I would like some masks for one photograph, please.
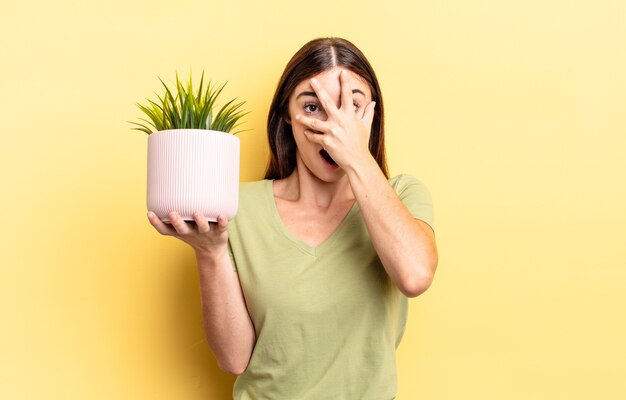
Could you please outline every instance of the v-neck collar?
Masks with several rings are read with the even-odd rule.
[[[316,247],[311,246],[299,238],[287,229],[278,211],[273,191],[273,180],[270,179],[266,180],[266,197],[268,206],[272,215],[272,219],[276,228],[288,239],[294,243],[300,250],[315,257],[318,257],[323,254],[326,249],[331,246],[344,229],[347,223],[358,211],[358,204],[355,200],[349,211],[332,234]]]

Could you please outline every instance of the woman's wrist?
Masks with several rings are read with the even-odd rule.
[[[376,169],[380,169],[376,161],[369,151],[368,151],[349,165],[344,168],[344,170],[348,176],[351,181],[359,175],[367,175],[371,173],[373,167],[376,171]]]
[[[195,253],[199,266],[202,262],[203,265],[214,265],[224,260],[224,257],[228,257],[227,243],[226,244],[217,248],[194,248]]]

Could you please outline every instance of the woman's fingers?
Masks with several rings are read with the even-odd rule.
[[[168,214],[171,223],[171,227],[161,221],[155,213],[150,211],[148,214],[148,218],[150,222],[160,234],[173,236],[186,235],[194,232],[193,223],[188,224],[177,212],[173,211]],[[227,231],[228,219],[222,215],[218,216],[217,223],[209,223],[209,222],[202,212],[196,211],[193,215],[194,220],[198,233],[204,234],[212,231],[218,234]]]
[[[345,112],[349,112],[354,110],[354,101],[353,97],[352,88],[348,74],[346,70],[342,70],[340,74],[341,96],[341,109],[345,111]]]
[[[148,217],[149,221],[158,232],[163,235],[168,235],[172,236],[176,235],[176,231],[162,222],[154,212],[150,211],[148,213]]]
[[[367,105],[366,107],[360,107],[356,112],[356,116],[358,120],[363,120],[363,118],[367,109]]]
[[[177,212],[173,211],[168,214],[168,216],[172,225],[176,231],[179,235],[185,235],[189,234],[191,230],[190,228]]]
[[[211,231],[211,228],[207,218],[200,212],[195,212],[193,215],[199,233],[207,233]]]
[[[319,134],[313,132],[309,130],[305,130],[304,133],[306,137],[310,142],[318,144],[325,148],[325,141],[324,143],[325,138],[324,135]]]
[[[216,232],[218,234],[224,233],[227,229],[228,225],[228,219],[223,215],[219,215],[217,218],[217,225],[213,228]]]
[[[331,129],[329,123],[329,122],[320,120],[315,118],[308,117],[299,113],[295,118],[299,122],[311,129],[309,130],[320,132],[317,134],[321,134],[327,132]]]
[[[334,101],[326,91],[314,77],[311,81],[311,85],[317,96],[324,110],[329,117],[338,115],[339,111]]]
[[[365,108],[364,114],[362,118],[361,119],[370,132],[373,120],[375,113],[375,109],[376,103],[372,100]]]

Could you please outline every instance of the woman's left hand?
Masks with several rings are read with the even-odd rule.
[[[325,121],[300,114],[296,116],[297,120],[308,128],[304,133],[309,141],[320,144],[343,170],[355,169],[359,163],[364,162],[370,154],[369,149],[369,140],[376,102],[371,102],[355,111],[352,89],[347,71],[343,70],[340,74],[341,94],[341,103],[339,109],[328,93],[315,78],[311,80],[311,85],[317,96],[327,116]]]

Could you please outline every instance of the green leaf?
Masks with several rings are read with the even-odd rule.
[[[137,103],[138,107],[149,119],[138,119],[148,124],[133,122],[131,123],[137,126],[132,128],[149,134],[155,131],[170,129],[186,128],[219,130],[225,132],[230,132],[242,125],[241,118],[249,113],[241,110],[245,102],[236,102],[236,98],[227,102],[216,112],[218,99],[227,84],[215,85],[211,80],[205,81],[204,70],[201,75],[198,88],[194,89],[191,69],[189,79],[185,84],[176,72],[175,76],[175,83],[172,90],[160,77],[158,78],[163,87],[163,95],[156,94],[158,100],[146,99],[148,103],[142,104]],[[244,131],[240,130],[232,134]]]

